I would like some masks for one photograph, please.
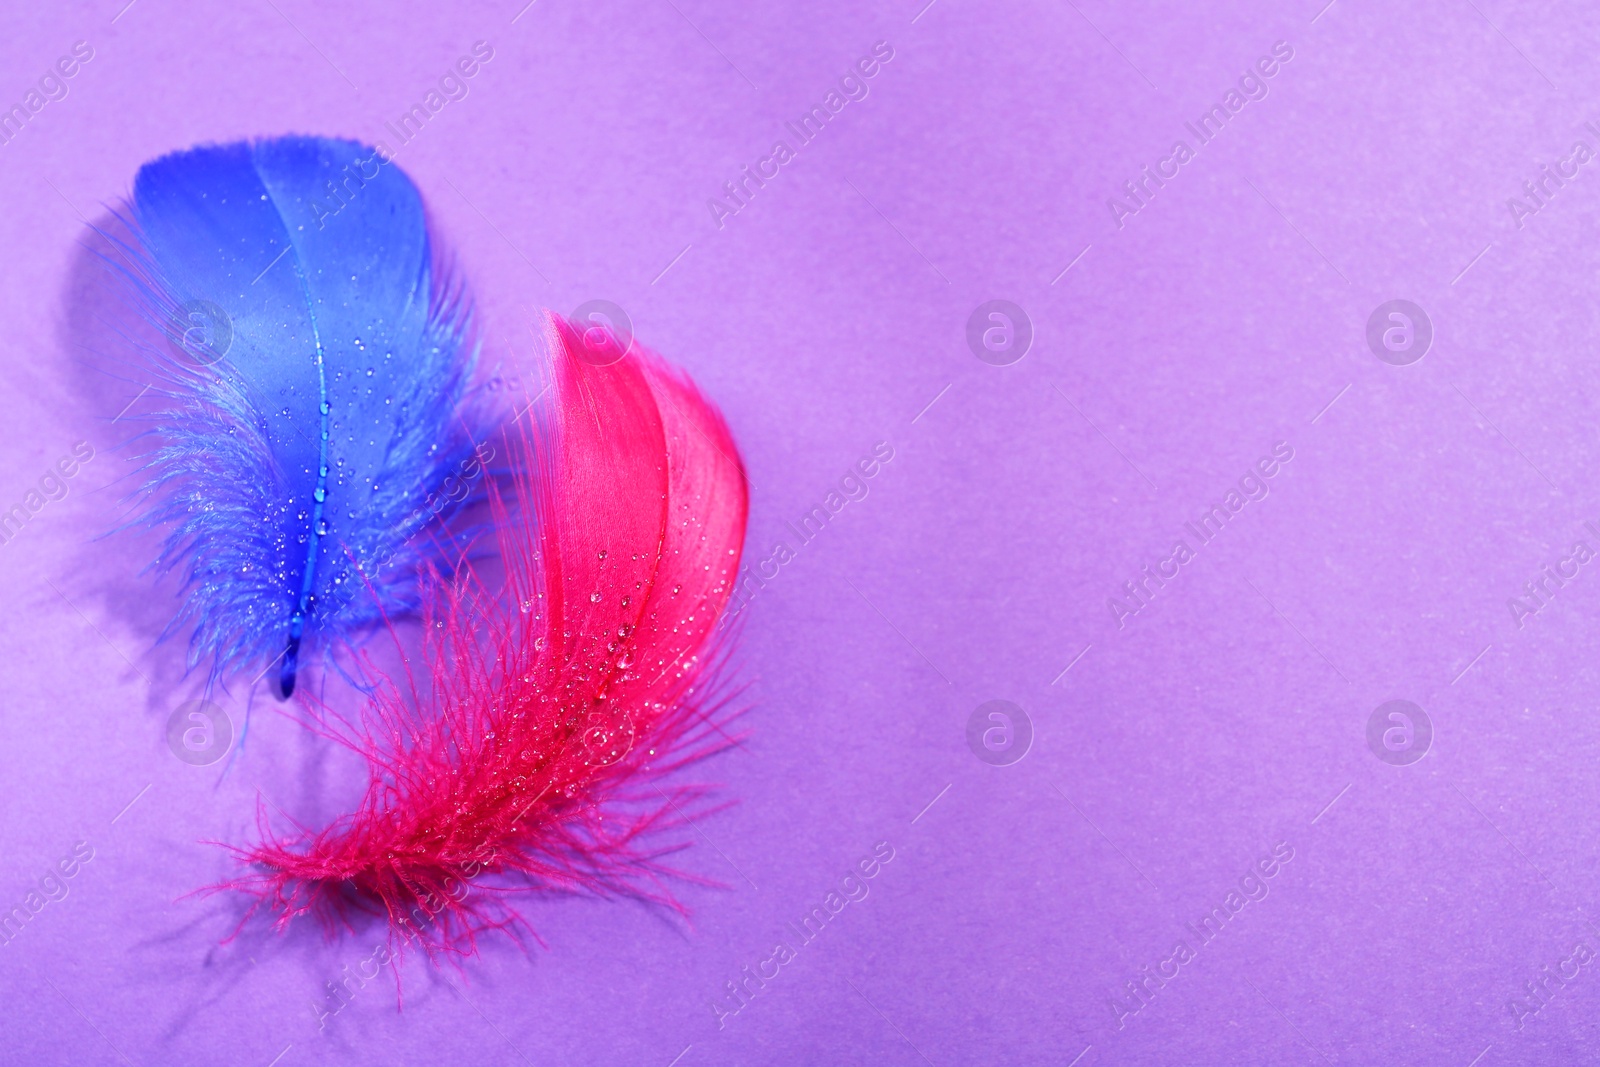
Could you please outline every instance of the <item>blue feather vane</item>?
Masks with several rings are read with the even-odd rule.
[[[420,194],[398,167],[355,142],[303,137],[195,148],[151,161],[138,172],[132,206],[134,281],[146,310],[173,342],[150,361],[161,403],[145,419],[140,518],[165,534],[157,569],[183,571],[186,602],[167,632],[189,629],[189,666],[209,663],[213,682],[237,670],[276,670],[280,691],[290,695],[308,643],[334,641],[415,606],[416,536],[433,516],[429,504],[451,474],[475,475],[477,461],[461,409],[473,354],[468,309],[462,292],[435,263]]]

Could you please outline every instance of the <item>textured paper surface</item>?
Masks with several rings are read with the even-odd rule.
[[[0,506],[19,502],[78,441],[96,452],[0,551],[7,661],[0,729],[0,909],[18,905],[78,842],[93,852],[0,950],[0,1061],[19,1064],[1204,1064],[1553,1064],[1595,1059],[1600,939],[1596,904],[1600,566],[1573,549],[1600,549],[1593,350],[1600,184],[1597,133],[1596,17],[1582,6],[1474,3],[935,3],[743,5],[704,0],[375,5],[345,12],[292,0],[229,7],[143,0],[14,9],[0,44],[0,103],[20,102],[79,40],[94,52],[0,151],[4,428],[0,435]],[[371,970],[378,932],[228,935],[228,902],[185,895],[228,871],[217,841],[249,835],[260,791],[292,814],[335,809],[355,785],[298,730],[257,704],[246,751],[228,775],[173,758],[165,726],[184,689],[179,652],[153,643],[173,592],[136,576],[148,547],[99,541],[127,484],[120,411],[141,388],[86,372],[85,226],[126,195],[142,161],[198,142],[300,132],[383,140],[478,40],[494,55],[399,151],[485,313],[487,366],[525,356],[532,313],[604,298],[626,309],[641,340],[687,368],[727,413],[754,482],[748,563],[768,576],[741,611],[737,669],[749,685],[748,744],[699,770],[739,803],[698,825],[682,861],[723,888],[683,887],[692,925],[630,903],[550,898],[528,909],[544,947],[490,946],[461,973],[405,966],[403,1012],[388,970],[333,1005],[326,985]],[[1034,332],[1024,358],[994,352],[968,346],[968,316],[991,299],[1018,305]],[[1421,308],[1434,336],[1415,354],[1368,344],[1368,317],[1393,299]],[[990,751],[968,719],[995,699],[1024,709],[1033,739],[1019,762]],[[808,942],[793,929],[877,849],[893,852]],[[1414,763],[1420,722],[1368,721],[1391,699],[1422,708],[1432,736]],[[1188,530],[1233,490],[1241,506],[1208,542]],[[847,98],[839,80],[878,45],[893,54]],[[831,117],[809,144],[788,130],[815,106]],[[1228,121],[1206,144],[1189,129],[1216,105]],[[764,167],[736,213],[724,189]],[[829,520],[804,541],[804,517],[820,506]]]

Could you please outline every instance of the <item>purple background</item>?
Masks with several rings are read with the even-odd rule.
[[[96,56],[0,155],[4,414],[0,495],[7,507],[78,439],[101,452],[0,554],[7,656],[0,733],[0,909],[81,839],[95,857],[0,955],[0,1057],[17,1064],[849,1064],[1594,1063],[1600,967],[1593,961],[1525,1018],[1507,1005],[1581,944],[1597,951],[1600,568],[1591,563],[1520,627],[1507,603],[1598,522],[1594,282],[1600,197],[1593,161],[1519,229],[1506,203],[1600,118],[1590,5],[1507,2],[1039,3],[739,4],[718,0],[371,5],[360,15],[295,0],[212,6],[143,0],[14,9],[0,38],[0,102],[9,104],[79,38]],[[150,636],[172,590],[136,580],[140,546],[91,542],[116,516],[130,386],[85,384],[81,236],[148,158],[202,141],[301,131],[374,140],[479,38],[496,56],[401,154],[485,310],[488,365],[525,355],[532,312],[602,297],[626,307],[642,340],[688,368],[728,414],[753,476],[752,562],[881,440],[895,457],[749,604],[736,660],[749,689],[751,742],[705,769],[739,804],[700,823],[684,862],[726,889],[683,887],[692,926],[631,903],[549,899],[528,909],[546,948],[490,947],[460,975],[406,965],[404,1011],[380,979],[319,1030],[312,1005],[378,938],[251,935],[219,948],[233,921],[225,902],[183,896],[229,870],[210,840],[248,837],[258,789],[315,805],[281,770],[308,742],[270,713],[229,778],[174,760],[162,737],[167,714],[191,689]],[[720,230],[705,205],[880,40],[895,51],[869,88]],[[1172,143],[1278,40],[1295,55],[1228,127],[1119,230],[1106,201]],[[1279,440],[1295,458],[1121,630],[1107,602]],[[897,851],[870,887],[721,1029],[709,1004],[880,840]],[[1294,858],[1138,1012],[1120,1018],[1109,1003],[1281,841]],[[1021,304],[1038,336],[1015,366],[980,363],[964,341],[968,314],[993,297]],[[1365,344],[1367,315],[1393,297],[1420,303],[1437,333],[1421,363],[1387,366]],[[988,767],[966,747],[967,716],[991,698],[1025,707],[1037,736],[1021,763]],[[1436,732],[1425,759],[1394,768],[1367,748],[1367,716],[1395,697],[1422,705]]]

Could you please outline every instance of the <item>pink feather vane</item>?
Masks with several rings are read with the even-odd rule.
[[[380,672],[371,698],[353,720],[308,697],[311,728],[357,752],[368,765],[368,784],[358,808],[324,828],[278,837],[258,810],[261,843],[238,851],[251,872],[226,885],[256,895],[244,920],[265,907],[283,929],[297,916],[314,914],[330,926],[362,911],[388,917],[392,941],[416,942],[426,949],[470,956],[481,933],[525,926],[511,902],[515,893],[582,890],[639,897],[678,908],[662,878],[683,875],[662,862],[673,847],[652,847],[648,838],[685,820],[684,808],[707,794],[701,786],[657,785],[663,776],[728,744],[715,719],[720,707],[714,628],[734,586],[746,525],[748,498],[744,469],[724,419],[684,375],[636,346],[621,361],[599,366],[572,325],[553,315],[546,325],[552,386],[538,429],[512,438],[514,508],[492,489],[489,500],[505,588],[492,591],[465,556],[453,575],[429,568],[422,575],[421,687],[408,657],[398,680]]]

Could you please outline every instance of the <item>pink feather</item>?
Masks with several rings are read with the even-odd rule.
[[[373,698],[354,723],[317,704],[312,727],[357,751],[369,765],[369,784],[358,808],[324,829],[281,838],[258,816],[263,842],[242,852],[255,869],[229,886],[253,892],[281,925],[311,912],[330,922],[361,908],[388,916],[393,934],[434,949],[470,954],[480,933],[521,924],[507,895],[523,889],[625,892],[677,906],[662,886],[664,850],[649,848],[645,837],[671,823],[701,791],[689,785],[661,791],[655,779],[719,747],[710,718],[717,652],[711,635],[736,576],[749,506],[744,470],[727,425],[687,378],[636,346],[619,363],[596,365],[572,325],[554,316],[547,323],[553,395],[537,433],[523,432],[511,450],[521,459],[514,480],[518,508],[490,494],[506,588],[492,593],[469,562],[452,576],[424,574],[422,660],[430,679],[382,677]]]

